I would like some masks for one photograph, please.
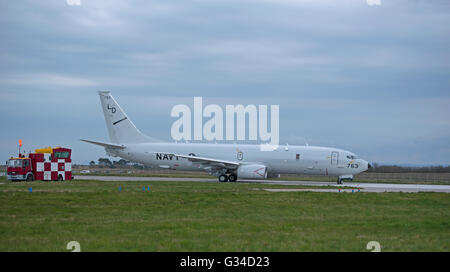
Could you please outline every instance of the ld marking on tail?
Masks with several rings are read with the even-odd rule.
[[[111,112],[113,115],[116,111],[116,108],[114,107],[110,107],[109,103],[107,106],[108,111],[109,110],[111,110]]]

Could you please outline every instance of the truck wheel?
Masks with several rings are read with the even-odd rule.
[[[30,175],[27,175],[27,177],[26,181],[29,182],[34,180],[34,178],[32,174],[28,174]]]
[[[63,181],[63,179],[62,175],[59,175],[58,177],[58,181]]]

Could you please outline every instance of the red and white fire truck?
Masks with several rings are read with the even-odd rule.
[[[35,153],[29,153],[27,157],[19,152],[19,157],[9,159],[7,163],[7,178],[13,181],[24,180],[28,181],[39,180],[56,180],[60,181],[73,179],[71,169],[72,165],[71,156],[71,149],[59,147],[55,148],[47,147],[49,148],[37,149],[36,148]]]

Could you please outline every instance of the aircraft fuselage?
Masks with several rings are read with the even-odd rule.
[[[201,170],[198,165],[184,158],[165,153],[170,152],[202,157],[206,156],[210,158],[221,160],[234,161],[244,164],[260,163],[267,166],[269,175],[284,174],[303,174],[333,176],[339,176],[354,175],[367,170],[369,166],[368,162],[362,159],[358,158],[352,153],[341,149],[324,147],[306,146],[297,146],[281,145],[268,151],[261,151],[260,145],[238,144],[219,144],[197,143],[143,143],[125,145],[126,149],[116,150],[108,150],[108,153],[121,157],[127,160],[141,163],[156,168],[190,171],[196,171]]]

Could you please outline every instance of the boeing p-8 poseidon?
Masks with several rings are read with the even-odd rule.
[[[371,165],[351,152],[340,149],[327,147],[279,145],[269,149],[263,148],[257,144],[233,144],[160,142],[141,133],[135,126],[108,91],[99,91],[101,103],[108,131],[110,142],[105,142],[86,140],[81,140],[86,142],[104,147],[108,155],[120,157],[124,159],[157,168],[190,171],[207,171],[210,175],[217,176],[220,182],[234,182],[240,179],[262,179],[278,177],[282,174],[300,174],[330,176],[337,176],[337,183],[342,184],[343,179],[353,179],[354,175],[366,171]]]

